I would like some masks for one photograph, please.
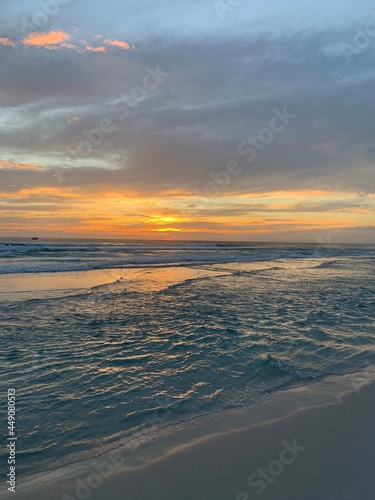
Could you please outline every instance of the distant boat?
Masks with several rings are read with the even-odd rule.
[[[39,239],[38,237],[32,237],[31,240],[36,241],[40,240]]]

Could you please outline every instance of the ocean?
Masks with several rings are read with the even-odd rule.
[[[1,238],[0,243],[1,358],[0,379],[4,394],[7,388],[15,388],[17,395],[17,460],[18,482],[95,457],[120,446],[137,447],[171,428],[216,412],[253,404],[274,391],[296,384],[311,384],[327,376],[351,373],[374,363],[375,246],[153,241],[41,240],[37,241]],[[5,466],[6,454],[1,454],[1,464]]]

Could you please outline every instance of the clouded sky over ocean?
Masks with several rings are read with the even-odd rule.
[[[254,240],[375,242],[375,124],[374,101],[375,7],[372,1],[222,0],[126,0],[0,0],[0,235]]]

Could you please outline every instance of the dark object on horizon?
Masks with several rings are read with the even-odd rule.
[[[33,237],[30,239],[36,241],[40,238],[37,237]]]

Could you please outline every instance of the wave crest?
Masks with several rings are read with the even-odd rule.
[[[268,365],[281,371],[297,377],[300,379],[306,379],[310,378],[315,379],[322,377],[322,373],[317,370],[312,369],[308,368],[301,368],[281,359],[278,359],[270,355],[268,355],[265,360]]]

